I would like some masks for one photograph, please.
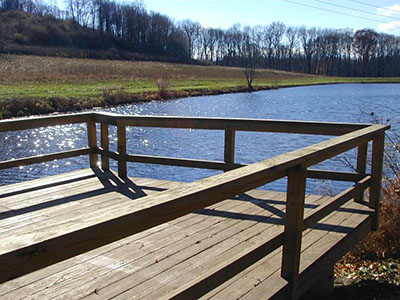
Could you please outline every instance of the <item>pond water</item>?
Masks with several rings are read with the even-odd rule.
[[[103,111],[129,115],[194,116],[277,119],[317,121],[373,123],[377,121],[392,124],[392,132],[400,132],[400,84],[342,84],[289,88],[266,91],[187,98],[167,101],[157,101],[128,105],[105,109]],[[224,133],[220,131],[212,131],[181,129],[138,128],[129,127],[127,131],[127,145],[129,154],[144,154],[210,160],[223,160],[223,151]],[[68,150],[87,146],[86,124],[42,128],[17,132],[0,133],[0,142],[1,146],[0,161],[27,156]],[[251,163],[322,141],[328,138],[321,136],[238,132],[236,139],[236,163]],[[79,157],[0,171],[0,185],[22,181],[79,169],[88,166],[88,157]],[[194,181],[218,173],[214,171],[144,164],[128,164],[128,175],[133,176],[185,181]],[[344,188],[344,184],[316,183],[311,179],[307,191],[317,191],[321,188],[324,192]],[[342,156],[323,163],[317,167],[335,170],[349,170]],[[110,149],[116,150],[116,127],[110,127]],[[274,190],[284,190],[286,182],[281,180],[267,186]],[[347,161],[354,162],[355,151],[351,151],[346,154]],[[116,163],[111,160],[111,167],[116,169]]]

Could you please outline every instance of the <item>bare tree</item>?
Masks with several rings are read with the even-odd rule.
[[[89,22],[89,19],[91,10],[90,6],[90,2],[86,0],[66,0],[65,2],[68,10],[72,19],[72,21],[83,26],[87,26]]]
[[[355,32],[354,39],[354,46],[356,54],[362,59],[363,72],[364,77],[369,75],[369,64],[368,64],[376,49],[377,43],[378,34],[374,30],[370,29],[362,29],[364,30],[359,30]]]
[[[298,40],[299,42],[298,35],[298,28],[294,27],[288,27],[286,30],[285,34],[287,42],[288,54],[288,71],[292,71],[292,67],[293,53],[294,49],[298,46]]]
[[[4,47],[5,45],[6,39],[6,35],[4,25],[0,23],[0,53],[3,52]]]
[[[191,21],[192,20],[185,20],[180,23],[180,27],[183,32],[184,33],[187,40],[188,56],[191,58],[195,57],[194,56],[194,45],[199,38],[201,27],[200,23]]]
[[[307,73],[311,74],[313,70],[312,67],[312,62],[313,56],[315,52],[316,46],[317,31],[315,27],[308,29],[304,27],[300,27],[299,32],[299,37],[301,42],[305,57],[306,60],[305,69]]]
[[[256,68],[258,64],[259,58],[259,50],[258,48],[255,44],[251,43],[247,45],[246,45],[244,51],[243,49],[241,61],[242,61],[242,69],[246,78],[249,93],[250,92],[254,90],[254,89],[252,85],[254,79],[256,75]]]
[[[254,42],[254,32],[248,27],[244,29],[243,40],[243,45],[241,53],[241,63],[242,69],[246,78],[249,93],[250,91],[251,93],[254,89],[252,85],[254,79],[256,75],[256,68],[258,65],[260,57],[260,53],[258,45]]]

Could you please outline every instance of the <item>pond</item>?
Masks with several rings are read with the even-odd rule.
[[[334,122],[359,122],[363,123],[382,122],[392,124],[392,132],[400,132],[400,84],[340,84],[290,88],[266,91],[187,98],[174,100],[139,103],[104,109],[103,111],[131,115],[190,116],[277,119]],[[212,160],[223,160],[223,146],[224,136],[222,131],[213,131],[178,129],[138,128],[129,127],[127,131],[127,145],[129,154],[142,154]],[[0,133],[1,152],[0,161],[27,156],[68,150],[87,146],[86,124],[42,128],[12,133]],[[238,132],[236,139],[236,163],[251,163],[318,142],[328,138],[321,136]],[[88,166],[88,160],[85,156],[0,171],[0,185],[8,184],[79,169]],[[214,171],[143,164],[128,164],[128,175],[132,176],[184,181],[194,181],[218,173]],[[335,170],[349,170],[346,161],[354,162],[355,151],[350,151],[345,155],[323,163],[320,167]],[[327,182],[323,183],[310,180],[307,191],[327,192],[341,188],[346,185]],[[110,127],[110,149],[116,151],[116,127]],[[281,180],[267,186],[268,188],[281,191],[285,189],[285,181]]]

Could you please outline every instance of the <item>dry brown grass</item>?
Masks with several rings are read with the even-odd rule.
[[[212,66],[203,66],[156,62],[119,61],[113,60],[100,60],[56,57],[45,57],[21,55],[4,55],[0,57],[0,82],[34,81],[54,81],[101,80],[150,78],[155,80],[158,78],[175,79],[209,79],[213,78],[220,79],[244,79],[241,68],[235,68]],[[258,78],[272,78],[278,82],[283,79],[292,79],[308,77],[316,77],[299,74],[270,70],[260,70],[258,74]]]

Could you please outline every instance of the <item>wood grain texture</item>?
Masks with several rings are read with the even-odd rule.
[[[118,175],[121,177],[127,177],[127,163],[126,156],[127,152],[126,147],[126,127],[122,125],[118,125],[117,127],[117,131],[118,145],[117,145],[119,157],[118,164]]]
[[[91,148],[83,148],[81,149],[73,150],[55,153],[39,155],[25,158],[17,159],[6,161],[0,162],[0,169],[5,169],[14,167],[23,166],[40,163],[54,160],[59,159],[63,159],[83,155],[87,155],[91,153]]]
[[[106,151],[109,151],[109,127],[107,124],[101,123],[101,148]],[[108,171],[109,169],[109,156],[105,155],[102,155],[101,158],[101,164],[103,171]]]
[[[141,297],[146,299],[161,298],[185,299],[194,296],[198,297],[229,282],[236,287],[226,294],[233,298],[239,286],[230,281],[249,269],[264,277],[258,264],[273,266],[261,283],[241,295],[244,299],[264,293],[273,297],[284,296],[289,299],[296,299],[316,278],[317,270],[312,273],[308,270],[337,258],[370,230],[364,224],[377,225],[383,164],[384,132],[389,126],[383,125],[349,124],[269,120],[200,118],[184,117],[124,116],[102,113],[83,114],[0,121],[0,132],[74,123],[88,123],[88,148],[4,162],[0,162],[0,169],[89,153],[92,171],[39,180],[34,184],[29,183],[0,188],[0,281],[20,282],[16,277],[24,275],[34,284],[20,290],[33,292],[36,280],[29,273],[36,270],[49,280],[56,282],[62,278],[77,278],[63,282],[65,298],[86,297],[91,298],[110,297],[135,299]],[[220,162],[128,154],[126,126],[225,130],[224,161]],[[341,135],[313,145],[246,166],[235,164],[235,131],[281,132],[307,134]],[[148,178],[133,182],[127,175],[127,162],[136,162],[222,170],[227,172],[187,184],[163,182],[152,190],[139,185],[154,182]],[[354,181],[356,185],[316,205],[305,201],[306,177],[347,181]],[[359,149],[356,173],[306,169],[311,166],[355,147]],[[270,197],[274,194],[253,189],[285,176],[289,177],[286,203],[280,199],[270,199],[266,202],[253,196]],[[133,252],[125,251],[124,241],[131,239],[137,241],[150,236],[152,246],[143,247],[158,254],[143,256],[142,247],[135,246]],[[118,152],[109,151],[108,125],[117,126]],[[367,143],[373,140],[371,177],[366,174]],[[58,296],[59,290],[43,288],[34,298],[53,298]],[[370,218],[372,210],[364,206],[360,194],[370,186],[371,197],[369,205],[375,212]],[[109,266],[119,259],[124,260],[124,270],[109,271]],[[118,160],[118,175],[109,171],[109,158]],[[101,147],[97,147],[96,122],[101,124]],[[86,253],[99,253],[89,258],[92,265],[80,264]],[[61,275],[56,274],[60,264],[72,269]],[[103,171],[97,168],[98,154],[102,155]],[[282,266],[268,258],[282,256]],[[101,281],[94,281],[87,285],[81,284],[86,280],[100,277]],[[114,256],[108,257],[102,249],[106,249]],[[214,208],[225,208],[230,210],[222,212]],[[160,236],[165,228],[168,237]],[[353,198],[360,203],[348,202]],[[109,275],[101,277],[98,272]]]
[[[356,171],[360,174],[366,174],[367,161],[368,147],[368,143],[366,143],[364,144],[359,146],[358,149],[357,158],[357,162]],[[361,203],[364,199],[364,191],[355,197],[355,201]]]
[[[373,230],[377,230],[378,227],[380,208],[381,188],[382,184],[383,159],[384,157],[384,140],[386,134],[382,133],[374,137],[373,141],[372,150],[371,180],[370,197],[369,203],[370,207],[375,209],[374,217],[372,222]]]
[[[270,120],[248,119],[218,118],[179,117],[177,116],[124,116],[108,113],[94,113],[94,119],[98,122],[106,123],[110,125],[124,124],[126,126],[151,127],[176,128],[208,129],[213,130],[255,131],[262,132],[273,132],[288,133],[307,134],[330,135],[340,135],[344,134],[367,127],[369,124],[332,123],[324,122],[289,121],[285,120]]]
[[[233,130],[225,130],[224,150],[224,161],[227,166],[227,169],[232,169],[234,168],[235,154],[235,131]]]
[[[88,143],[90,150],[90,155],[89,153],[90,161],[90,167],[93,168],[97,167],[98,163],[98,155],[95,151],[95,148],[97,148],[97,140],[96,127],[96,123],[93,121],[89,121],[87,124],[87,129],[88,135],[87,133],[88,139]]]
[[[21,118],[8,120],[0,120],[0,132],[24,130],[28,129],[44,127],[62,125],[81,123],[85,123],[90,121],[94,119],[93,113],[81,113],[79,114],[70,114],[54,116],[36,117]]]
[[[341,172],[325,170],[316,170],[311,169],[307,170],[307,178],[320,179],[329,180],[344,181],[357,182],[362,179],[366,177],[366,175],[365,174],[361,174],[349,172]]]
[[[288,280],[290,286],[287,299],[297,299],[298,293],[299,270],[300,262],[301,247],[303,227],[306,181],[306,175],[307,171],[304,165],[298,165],[288,170],[288,176],[287,193],[285,219],[285,224],[282,260],[282,269],[281,274],[284,279]]]

